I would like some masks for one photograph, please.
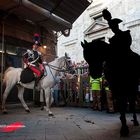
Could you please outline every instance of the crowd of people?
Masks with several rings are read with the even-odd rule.
[[[69,74],[65,74],[65,76],[57,78],[58,79],[55,85],[52,89],[51,91],[52,91],[54,98],[54,106],[62,106],[70,105],[79,106],[83,106],[86,104],[94,110],[98,110],[101,111],[105,109],[108,111],[106,112],[114,112],[114,107],[113,103],[112,94],[110,90],[107,82],[103,75],[101,78],[97,79],[93,79],[89,74],[88,65],[85,61],[81,61],[81,63],[77,63],[73,62],[72,64],[75,70],[75,74],[73,75]]]

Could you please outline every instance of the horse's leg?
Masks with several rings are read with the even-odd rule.
[[[120,136],[124,136],[122,137],[128,136],[129,132],[129,129],[127,125],[126,120],[125,112],[121,112],[120,114],[120,118],[122,125],[120,132]]]
[[[50,110],[50,102],[51,92],[50,88],[46,88],[45,90],[44,88],[45,96],[46,108],[45,106],[47,113],[48,111],[49,116],[53,116],[53,114]]]
[[[120,114],[120,118],[122,126],[121,127],[120,132],[120,136],[123,136],[124,137],[129,135],[129,129],[127,125],[126,118],[126,114],[125,116],[127,105],[127,99],[124,97],[120,97],[117,102],[117,104]]]
[[[138,123],[136,112],[133,112],[133,117],[134,121],[133,119],[134,126],[139,126],[139,121]]]
[[[54,101],[53,94],[51,91],[50,102],[50,107]]]
[[[41,110],[44,110],[44,92],[42,88],[40,91],[40,100],[41,106]]]
[[[24,100],[23,95],[24,91],[24,87],[20,86],[18,86],[18,97],[22,104],[25,109],[25,111],[29,113],[30,111],[27,105]]]
[[[12,89],[13,86],[6,86],[6,88],[3,94],[2,101],[2,111],[5,115],[7,112],[5,105],[6,101],[6,100],[9,94],[11,89]]]
[[[136,98],[132,97],[130,98],[129,99],[129,108],[131,113],[132,111],[133,115],[133,120],[132,120],[134,124],[134,126],[139,126],[139,121],[138,123],[136,112],[136,107],[135,109],[136,106],[135,99]]]

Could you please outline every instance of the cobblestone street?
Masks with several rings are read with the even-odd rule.
[[[127,114],[128,125],[129,125],[130,130],[130,134],[128,138],[120,138],[119,133],[120,125],[119,114],[117,113],[113,114],[109,114],[104,111],[103,112],[95,111],[94,111],[89,108],[84,108],[56,107],[52,107],[52,110],[54,114],[54,117],[48,117],[48,116],[45,111],[41,111],[40,108],[36,107],[30,107],[31,111],[31,113],[26,113],[23,108],[19,105],[14,107],[13,106],[9,107],[8,108],[9,113],[7,114],[2,114],[1,112],[0,119],[0,125],[8,125],[15,122],[22,122],[26,126],[25,127],[9,133],[0,132],[0,140],[116,140],[121,139],[121,140],[125,139],[130,140],[136,140],[140,139],[140,127],[134,127],[132,124],[131,119],[131,114]],[[140,114],[138,114],[138,120],[140,120]]]

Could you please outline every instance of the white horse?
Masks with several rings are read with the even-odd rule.
[[[59,73],[59,72],[63,71],[68,71],[69,67],[69,63],[67,57],[68,56],[62,56],[64,57],[57,58],[53,61],[49,63],[44,66],[45,68],[46,73],[47,71],[47,76],[43,75],[45,76],[39,81],[38,86],[40,90],[40,91],[44,91],[45,95],[45,100],[46,106],[45,108],[49,115],[53,115],[54,114],[50,111],[50,107],[53,101],[53,98],[50,91],[53,86],[54,86],[55,82],[55,78]],[[18,68],[10,67],[5,71],[4,76],[3,83],[4,83],[6,88],[5,89],[4,94],[3,92],[2,109],[3,113],[7,113],[7,111],[5,105],[7,97],[10,92],[10,91],[20,80],[20,76],[23,69],[22,68]],[[25,102],[23,97],[24,89],[24,88],[33,89],[34,89],[35,80],[33,82],[25,84],[22,83],[18,84],[18,97],[20,100],[23,106],[27,112],[30,112],[29,108]]]

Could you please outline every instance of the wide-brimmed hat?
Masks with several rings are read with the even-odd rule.
[[[111,25],[116,26],[117,25],[118,27],[118,24],[122,22],[122,20],[118,18],[116,18],[109,20],[108,23],[111,27]]]
[[[112,26],[110,25],[115,26],[117,25],[118,27],[118,24],[122,22],[122,20],[118,18],[113,18],[112,20],[112,16],[111,13],[106,9],[105,9],[102,11],[103,17],[106,21],[107,20],[109,25]]]

